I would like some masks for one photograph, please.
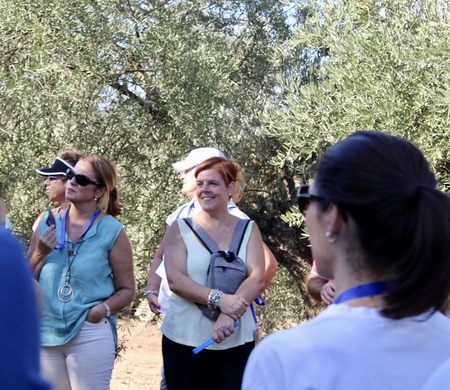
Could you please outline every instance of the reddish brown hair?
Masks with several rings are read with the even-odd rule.
[[[232,161],[219,157],[212,157],[199,164],[195,171],[195,177],[197,177],[200,172],[207,169],[213,169],[217,171],[221,176],[227,185],[236,180],[237,173],[237,169],[235,165]]]

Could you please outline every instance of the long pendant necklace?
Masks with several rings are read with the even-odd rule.
[[[90,220],[79,239],[76,243],[72,243],[71,249],[68,248],[68,268],[66,273],[65,282],[62,286],[58,287],[57,296],[60,301],[64,303],[70,302],[73,298],[75,294],[74,289],[70,285],[71,268],[76,256],[84,242],[84,237],[94,222],[101,212],[100,208],[93,215]],[[66,225],[67,223],[67,214],[70,208],[63,214],[61,234],[65,238],[66,229],[68,230]],[[75,252],[75,245],[79,243],[77,250]]]

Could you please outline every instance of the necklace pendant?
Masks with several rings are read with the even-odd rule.
[[[71,257],[76,255],[76,252],[73,250],[69,250],[68,253],[69,256]]]
[[[73,299],[74,293],[74,291],[72,287],[67,283],[59,287],[57,294],[58,299],[62,302],[65,303],[69,302]]]

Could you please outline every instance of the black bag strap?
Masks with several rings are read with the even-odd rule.
[[[183,220],[196,236],[197,238],[202,244],[211,254],[219,251],[219,249],[215,243],[211,238],[207,232],[202,228],[200,224],[195,221],[192,220],[192,218],[183,218]]]
[[[220,251],[220,250],[216,244],[209,235],[202,227],[200,224],[191,218],[183,218],[183,220],[196,236],[202,244],[211,254]],[[244,234],[250,221],[251,220],[246,220],[240,219],[237,224],[234,231],[228,250],[229,252],[233,252],[236,256],[238,254],[244,237]]]

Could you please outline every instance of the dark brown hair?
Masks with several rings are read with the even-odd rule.
[[[74,167],[79,160],[82,156],[82,155],[77,152],[73,151],[65,151],[60,154],[59,157],[60,158],[65,161],[73,167]]]

